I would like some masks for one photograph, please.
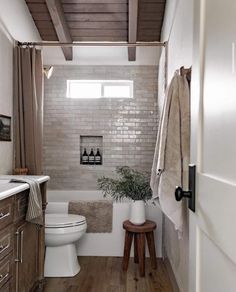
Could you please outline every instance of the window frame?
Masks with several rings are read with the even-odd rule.
[[[67,87],[66,96],[67,98],[76,99],[85,99],[89,100],[94,99],[119,99],[130,99],[134,97],[133,95],[134,89],[134,81],[132,80],[94,80],[72,79],[68,79],[67,82]],[[87,84],[100,83],[101,85],[101,96],[99,97],[90,98],[82,97],[72,97],[71,94],[71,90],[70,85],[74,83]],[[129,96],[127,97],[118,97],[120,96],[114,97],[104,96],[104,89],[106,85],[113,86],[128,86],[129,88]]]

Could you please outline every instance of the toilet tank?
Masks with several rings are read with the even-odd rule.
[[[55,213],[66,213],[67,215],[68,211],[68,204],[69,206],[68,202],[48,202],[46,209],[46,214]]]

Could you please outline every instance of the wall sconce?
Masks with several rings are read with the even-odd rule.
[[[50,78],[52,75],[54,68],[53,66],[47,66],[49,67],[44,67],[43,71],[47,79],[51,79]]]

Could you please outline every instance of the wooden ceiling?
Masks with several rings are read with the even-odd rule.
[[[82,41],[110,41],[108,42],[125,41],[131,43],[142,41],[148,42],[153,41],[160,41],[160,37],[165,7],[166,0],[25,0],[43,41],[59,41],[63,42]],[[63,47],[64,57],[68,60],[72,59],[72,49]],[[129,61],[135,60],[135,48],[129,48]]]

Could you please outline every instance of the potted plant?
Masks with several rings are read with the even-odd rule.
[[[110,196],[117,201],[120,201],[125,198],[132,200],[130,211],[130,222],[134,224],[139,225],[143,224],[146,220],[145,215],[145,202],[151,199],[152,193],[150,186],[150,177],[146,173],[142,173],[131,168],[127,166],[116,167],[116,172],[118,176],[118,179],[107,177],[102,177],[98,179],[98,187],[103,193],[104,197]]]

